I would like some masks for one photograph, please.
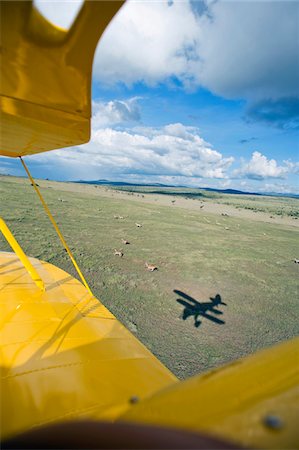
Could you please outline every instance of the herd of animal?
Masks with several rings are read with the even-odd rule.
[[[158,267],[152,264],[145,262],[145,268],[149,271],[154,272],[152,271],[158,270]],[[123,251],[121,248],[120,250],[114,249],[114,255],[119,257],[123,257],[124,255]],[[127,240],[123,238],[121,240],[124,245],[130,245],[130,242]],[[124,217],[119,215],[114,215],[114,219],[124,219]],[[141,228],[142,226],[143,225],[139,223],[135,223],[135,224],[137,228]]]
[[[158,270],[158,266],[145,262],[145,268],[149,271],[154,272],[152,271]],[[119,257],[123,257],[124,255],[123,251],[121,248],[120,250],[114,249],[114,255]],[[124,245],[128,245],[131,243],[125,239],[122,238],[121,240]],[[124,219],[124,216],[118,215],[114,215],[114,219]],[[140,223],[138,223],[136,221],[135,226],[140,229],[143,225]],[[299,264],[299,259],[293,259],[294,263]],[[228,213],[223,213],[220,215],[224,216],[229,217]],[[230,228],[225,226],[225,230],[229,230]],[[211,222],[209,221],[204,217],[205,220],[209,223]],[[216,222],[217,225],[220,225],[220,223]],[[174,203],[175,199],[174,201],[171,201]]]

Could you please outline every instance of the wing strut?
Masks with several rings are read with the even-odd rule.
[[[19,157],[24,168],[43,206],[62,244],[69,256],[82,282],[90,294],[93,296],[92,292],[76,261],[58,226],[45,201],[41,194],[40,190],[39,190],[26,165],[22,158],[23,157]]]
[[[4,220],[0,216],[0,230],[5,238],[26,269],[34,282],[37,286],[37,287],[43,291],[45,290],[44,284],[41,278],[27,257],[9,229]]]

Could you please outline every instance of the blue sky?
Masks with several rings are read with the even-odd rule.
[[[34,176],[61,180],[90,179],[104,179],[137,182],[157,182],[178,185],[242,189],[246,191],[299,193],[298,177],[299,169],[299,1],[185,1],[173,2],[140,0],[127,2],[106,31],[97,48],[93,72],[93,106],[92,137],[90,143],[75,148],[59,150],[26,158]],[[71,11],[78,7],[80,2],[58,2],[38,0],[37,4],[41,12],[58,25],[67,27]],[[0,172],[18,175],[24,174],[16,161],[0,158]]]

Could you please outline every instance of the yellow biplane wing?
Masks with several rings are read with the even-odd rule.
[[[1,16],[1,116],[0,155],[17,157],[80,144],[88,142],[90,138],[91,94],[91,80],[94,52],[99,39],[109,22],[124,2],[117,0],[85,1],[75,21],[69,30],[60,29],[47,21],[34,6],[32,1],[4,1],[0,2]]]
[[[0,331],[1,351],[0,355],[1,377],[1,439],[6,438],[40,425],[75,419],[114,420],[134,404],[161,389],[177,381],[176,377],[157,360],[98,300],[91,296],[83,285],[67,273],[50,264],[30,258],[31,263],[44,282],[45,290],[38,288],[25,268],[15,254],[0,252],[0,259]]]

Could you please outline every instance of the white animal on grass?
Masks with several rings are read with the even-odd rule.
[[[134,224],[138,227],[142,227],[142,224],[138,223],[136,223]]]
[[[294,261],[293,259],[294,263],[299,264],[299,259],[294,259]]]
[[[122,238],[121,240],[124,245],[126,245],[130,244],[130,242]]]
[[[146,261],[145,266],[148,271],[154,272],[152,271],[157,270],[158,270],[158,267],[152,264],[148,264]]]
[[[114,255],[117,256],[122,257],[123,255],[123,254],[122,250],[120,250],[114,249]]]

